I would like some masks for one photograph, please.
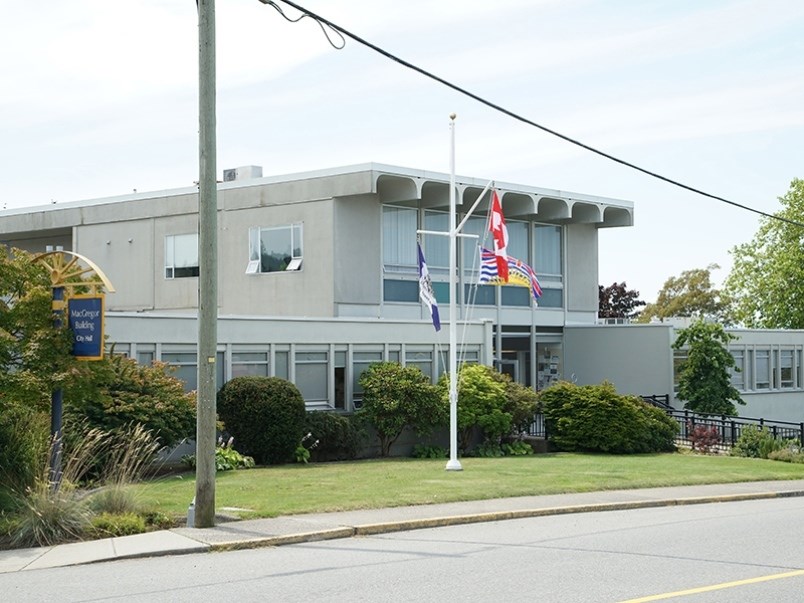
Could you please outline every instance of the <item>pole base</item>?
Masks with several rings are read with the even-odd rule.
[[[450,471],[462,471],[462,467],[460,461],[456,459],[450,459],[446,465],[445,470]]]

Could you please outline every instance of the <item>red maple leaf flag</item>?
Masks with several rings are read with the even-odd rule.
[[[492,203],[489,230],[492,234],[493,240],[494,253],[496,257],[498,275],[504,282],[508,283],[508,264],[507,253],[508,233],[503,214],[499,197],[495,189],[492,193]]]

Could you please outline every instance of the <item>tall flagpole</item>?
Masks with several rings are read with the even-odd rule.
[[[449,334],[449,392],[450,414],[450,458],[446,466],[447,471],[461,471],[462,467],[457,455],[457,347],[456,318],[457,314],[455,297],[456,283],[457,247],[455,169],[455,120],[456,116],[453,112],[450,116],[450,180],[449,203]]]

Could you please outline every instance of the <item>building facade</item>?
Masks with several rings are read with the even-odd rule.
[[[426,308],[419,301],[416,241],[421,240],[444,325],[449,320],[448,237],[422,233],[446,232],[449,224],[449,175],[376,164],[265,178],[256,166],[227,170],[218,194],[219,349],[217,363],[219,383],[243,374],[277,375],[297,384],[310,408],[352,410],[360,399],[359,376],[370,363],[388,359],[419,367],[435,381],[445,370],[449,356],[447,329],[435,332]],[[460,361],[492,364],[537,390],[571,374],[585,345],[575,328],[595,325],[598,305],[598,229],[633,225],[633,203],[522,185],[496,183],[509,231],[508,253],[534,267],[544,292],[536,304],[526,287],[477,285],[479,266],[478,244],[486,244],[487,194],[461,231],[478,238],[459,238],[456,294]],[[36,253],[53,246],[80,253],[102,268],[117,290],[107,297],[107,333],[115,351],[144,361],[161,360],[174,364],[189,388],[195,387],[199,258],[198,249],[198,190],[193,187],[0,212],[0,242]],[[488,182],[460,177],[456,179],[459,223]]]

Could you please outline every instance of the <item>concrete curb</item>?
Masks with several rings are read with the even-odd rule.
[[[601,512],[699,504],[796,497],[804,497],[804,490],[790,490],[792,491],[748,493],[668,499],[575,505],[444,516],[437,517],[354,525],[295,534],[290,535],[270,536],[234,542],[211,544],[209,550],[217,552],[276,546],[381,534],[466,524],[580,513]]]
[[[643,509],[650,508],[782,498],[804,497],[804,489],[793,489],[719,494],[685,497],[656,493],[653,499],[647,491],[640,500],[576,504],[557,504],[493,511],[461,512],[461,506],[438,509],[424,506],[415,508],[420,517],[383,521],[365,522],[370,517],[381,517],[375,509],[361,519],[361,514],[328,514],[245,521],[236,529],[238,522],[228,524],[230,528],[217,528],[191,533],[185,528],[36,549],[0,551],[0,574],[11,572],[94,563],[114,560],[208,552],[221,552],[279,546],[466,524],[571,514]],[[404,515],[407,511],[390,509],[382,511],[392,517]]]

